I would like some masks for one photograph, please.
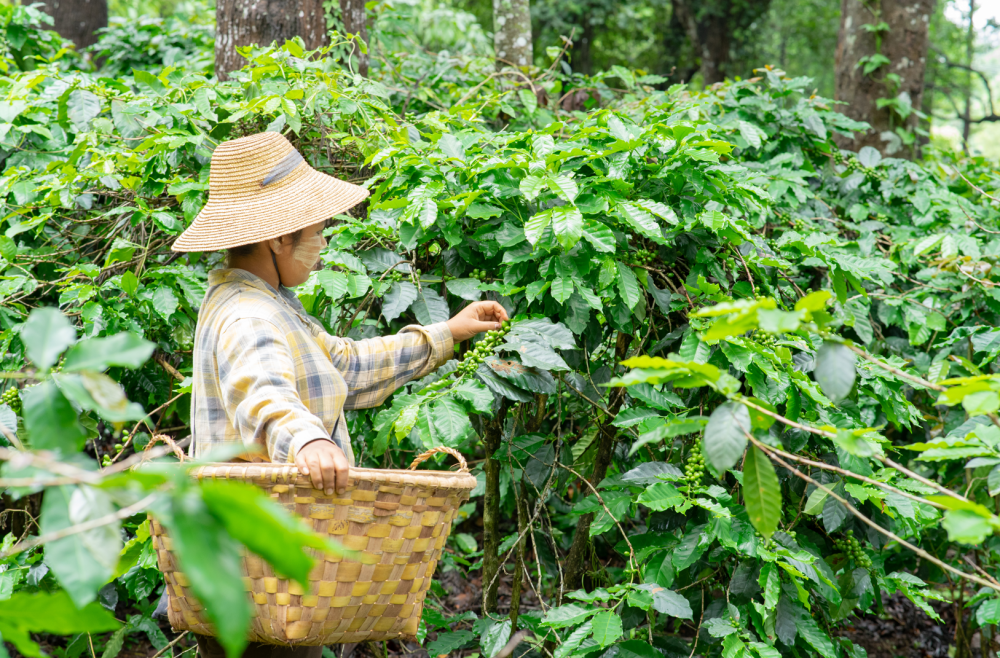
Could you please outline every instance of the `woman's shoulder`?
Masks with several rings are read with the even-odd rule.
[[[225,276],[234,271],[228,270],[210,278],[210,285],[199,314],[199,322],[206,321],[221,329],[239,320],[248,319],[262,320],[280,327],[294,317],[285,304],[277,299],[272,292],[249,277],[239,276]]]

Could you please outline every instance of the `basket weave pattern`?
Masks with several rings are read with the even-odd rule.
[[[358,551],[357,559],[319,554],[306,592],[298,583],[278,577],[268,563],[250,552],[243,559],[244,582],[253,602],[254,615],[249,637],[251,641],[309,646],[415,637],[424,600],[459,505],[466,501],[477,480],[464,468],[460,472],[351,469],[348,488],[344,494],[329,496],[315,488],[291,466],[271,464],[216,464],[199,467],[192,473],[199,478],[235,479],[261,486],[270,496],[305,520],[317,533],[329,535],[348,549]],[[152,541],[168,587],[170,624],[176,629],[216,635],[173,556],[171,540],[154,519],[151,524]]]

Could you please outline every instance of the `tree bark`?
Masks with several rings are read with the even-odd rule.
[[[570,550],[567,556],[564,571],[564,593],[579,589],[582,585],[583,575],[585,571],[585,558],[590,546],[590,528],[594,518],[593,512],[581,516],[577,524]],[[624,402],[625,388],[620,388],[614,391],[608,410],[607,420],[599,426],[597,452],[593,471],[589,481],[595,488],[605,478],[612,459],[617,430],[611,423]],[[622,361],[626,354],[632,338],[629,334],[619,333],[616,346],[616,362]]]
[[[674,18],[683,28],[686,36],[700,62],[700,69],[705,86],[723,82],[727,76],[732,77],[738,72],[730,70],[730,54],[734,43],[739,41],[738,33],[748,29],[769,10],[770,0],[671,0]]]
[[[369,42],[367,28],[365,8],[365,0],[339,0],[344,27],[347,33],[360,36],[361,40],[367,45]],[[363,52],[356,43],[351,57],[356,61],[356,71],[364,77],[368,77],[369,67],[369,57],[367,52]]]
[[[499,503],[500,499],[499,486],[500,462],[492,457],[499,448],[502,438],[503,426],[509,402],[505,398],[501,403],[495,418],[487,423],[484,434],[484,442],[486,453],[486,460],[484,464],[485,483],[484,504],[484,548],[482,572],[483,613],[495,613],[497,609],[497,596],[499,581],[497,574],[499,568],[500,518]]]
[[[217,77],[221,80],[227,80],[230,72],[240,69],[248,62],[236,53],[236,47],[254,44],[267,47],[273,42],[280,44],[296,36],[301,37],[307,51],[329,44],[322,0],[217,0],[216,13],[215,67]]]
[[[108,26],[108,9],[107,0],[42,0],[42,10],[54,18],[53,29],[63,37],[72,41],[80,51],[97,42],[97,30]]]
[[[930,16],[934,9],[934,0],[874,0],[869,6],[860,0],[842,0],[841,22],[835,59],[835,99],[846,103],[841,110],[850,118],[868,123],[872,128],[857,134],[855,138],[834,137],[841,147],[856,151],[871,145],[883,154],[897,157],[912,156],[914,149],[904,149],[895,129],[915,130],[919,118],[912,112],[904,118],[889,107],[877,108],[878,99],[907,99],[914,109],[922,107],[926,61],[929,44],[928,32]],[[890,61],[866,76],[858,62],[864,57],[870,57],[879,52]],[[882,32],[880,50],[877,35],[862,26],[876,24],[880,21],[887,23],[890,29]]]
[[[520,67],[532,65],[533,60],[530,0],[493,0],[494,18],[494,43],[497,71],[509,65]]]

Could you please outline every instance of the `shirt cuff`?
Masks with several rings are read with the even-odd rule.
[[[454,358],[454,341],[450,328],[446,322],[439,322],[424,327],[430,339],[431,347],[435,362],[434,368],[439,367],[448,361]]]
[[[318,440],[323,440],[335,443],[331,437],[320,434],[312,433],[300,433],[293,437],[288,448],[287,463],[294,463],[298,452],[308,444]]]

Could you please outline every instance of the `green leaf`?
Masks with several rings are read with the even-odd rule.
[[[991,524],[989,519],[971,510],[963,509],[953,509],[946,512],[941,526],[947,531],[949,540],[975,546],[981,545],[987,537],[993,534],[994,528]]]
[[[651,213],[631,203],[621,203],[618,207],[620,215],[626,223],[645,237],[659,244],[667,244],[663,236],[659,225]]]
[[[575,206],[563,206],[551,209],[552,225],[556,238],[565,250],[570,250],[581,239],[583,232],[583,216]]]
[[[221,521],[228,533],[271,564],[280,575],[297,581],[304,586],[308,586],[308,576],[315,562],[306,551],[306,547],[337,554],[337,547],[313,532],[297,517],[291,515],[286,509],[270,498],[260,489],[251,485],[233,481],[209,480],[201,484],[202,497],[208,510]]]
[[[161,96],[166,92],[166,88],[162,82],[154,75],[149,72],[133,69],[133,77],[137,85],[143,92]]]
[[[67,352],[63,370],[67,372],[82,370],[103,371],[112,366],[124,367],[134,369],[144,364],[151,357],[156,345],[131,332],[122,332],[110,337],[88,339],[77,343]]]
[[[738,127],[740,134],[747,143],[754,148],[759,148],[764,140],[767,138],[767,134],[756,125],[746,121],[738,121]]]
[[[575,625],[588,618],[597,611],[572,603],[548,609],[549,610],[543,618],[541,623],[551,628],[562,628]]]
[[[650,486],[637,498],[637,502],[655,511],[662,511],[673,508],[685,501],[684,497],[680,493],[672,484],[661,482]]]
[[[468,402],[478,413],[490,415],[494,398],[490,392],[481,382],[474,380],[466,380],[452,390],[455,396]]]
[[[705,457],[717,472],[721,473],[733,467],[743,454],[747,444],[747,433],[751,428],[751,422],[748,411],[743,405],[733,402],[727,402],[714,409],[705,428],[703,444]]]
[[[25,425],[30,435],[31,448],[38,450],[53,450],[68,455],[78,452],[82,449],[87,436],[86,432],[78,420],[76,411],[53,381],[49,380],[21,391]]]
[[[835,404],[849,395],[854,383],[856,374],[856,358],[854,353],[845,345],[833,342],[825,342],[817,352],[815,360],[814,378],[826,396]]]
[[[541,237],[544,231],[549,225],[552,219],[552,208],[538,213],[529,218],[524,227],[524,232],[527,239],[532,245],[536,244]]]
[[[29,593],[22,591],[14,593],[9,599],[0,602],[0,633],[5,641],[10,642],[23,654],[34,658],[42,655],[40,648],[30,637],[28,633],[49,633],[61,635],[70,635],[80,633],[97,633],[116,630],[120,625],[111,613],[98,603],[91,603],[81,609],[77,608],[67,593],[62,591]]]
[[[198,490],[191,488],[175,494],[168,500],[154,508],[154,513],[167,529],[173,543],[174,555],[180,569],[190,581],[190,588],[204,605],[208,616],[218,630],[220,642],[229,658],[238,658],[246,645],[251,613],[250,604],[243,585],[239,545],[226,531],[224,526],[209,510]]]
[[[605,611],[594,616],[592,620],[592,630],[594,639],[603,647],[611,645],[621,637],[623,632],[621,617],[612,611]]]
[[[525,198],[531,201],[538,197],[541,192],[546,188],[546,181],[544,177],[536,175],[529,175],[520,181],[519,188]]]
[[[513,360],[504,360],[493,357],[488,357],[484,365],[501,378],[508,380],[518,388],[537,393],[550,395],[556,393],[556,382],[552,375],[544,370],[530,367]]]
[[[432,423],[434,436],[443,446],[456,447],[466,439],[473,430],[469,419],[469,415],[461,405],[449,398],[444,398],[432,404],[430,419]]]
[[[498,622],[494,622],[482,635],[480,639],[480,644],[483,650],[483,654],[484,658],[493,658],[506,644],[510,638],[512,623],[510,619]]]
[[[69,94],[66,105],[67,115],[77,132],[83,132],[89,129],[91,121],[101,113],[101,101],[99,97],[91,92],[83,89],[76,89]]]
[[[635,275],[629,267],[621,262],[616,262],[618,290],[629,309],[634,309],[638,303],[640,295],[639,285]]]
[[[782,501],[780,484],[770,459],[754,445],[747,453],[743,468],[743,484],[744,500],[748,515],[754,527],[768,540],[776,530],[781,517],[781,509]]]
[[[469,301],[477,301],[481,298],[480,283],[478,279],[466,278],[464,279],[451,279],[446,282],[448,292]]]
[[[25,347],[27,356],[39,370],[46,370],[55,364],[60,354],[76,340],[76,330],[68,319],[56,308],[46,307],[33,310],[21,329],[21,340]]]
[[[159,287],[154,290],[152,297],[152,304],[157,313],[165,320],[169,320],[171,315],[177,310],[179,302],[176,296],[172,290],[166,287]]]
[[[603,223],[589,219],[585,219],[582,231],[582,237],[593,246],[596,251],[604,253],[613,253],[616,248],[616,243],[614,234],[610,228]]]
[[[557,278],[551,281],[550,293],[555,300],[561,304],[565,302],[573,294],[574,286],[572,279],[568,278]]]
[[[411,283],[407,281],[401,282],[394,282],[385,296],[382,301],[382,313],[386,321],[390,322],[396,319],[406,311],[417,298],[418,294],[417,288]]]
[[[453,134],[445,133],[440,138],[437,145],[446,156],[464,162],[465,160],[465,146]]]
[[[682,619],[693,619],[693,612],[687,599],[681,595],[673,591],[654,584],[645,584],[638,586],[638,589],[645,590],[651,594],[653,599],[653,606],[655,610],[663,614]]]
[[[569,658],[575,655],[578,649],[585,639],[590,636],[593,630],[592,621],[587,621],[576,629],[562,642],[553,655],[553,658]]]
[[[427,286],[423,286],[412,305],[412,309],[419,323],[424,326],[440,322],[447,321],[450,317],[450,312],[446,301],[436,292]]]
[[[996,624],[1000,623],[1000,599],[994,598],[983,602],[976,611],[976,621],[981,626],[985,626],[989,624]]]
[[[439,633],[437,639],[427,644],[425,648],[430,656],[446,655],[456,651],[475,639],[475,635],[472,631],[463,630],[459,631],[446,633]]]
[[[119,522],[114,522],[80,533],[50,542],[45,547],[45,562],[54,573],[77,607],[82,607],[96,599],[97,592],[113,574],[122,546]],[[114,514],[115,510],[108,493],[85,485],[77,486],[64,485],[47,489],[42,504],[40,532],[44,535]]]

